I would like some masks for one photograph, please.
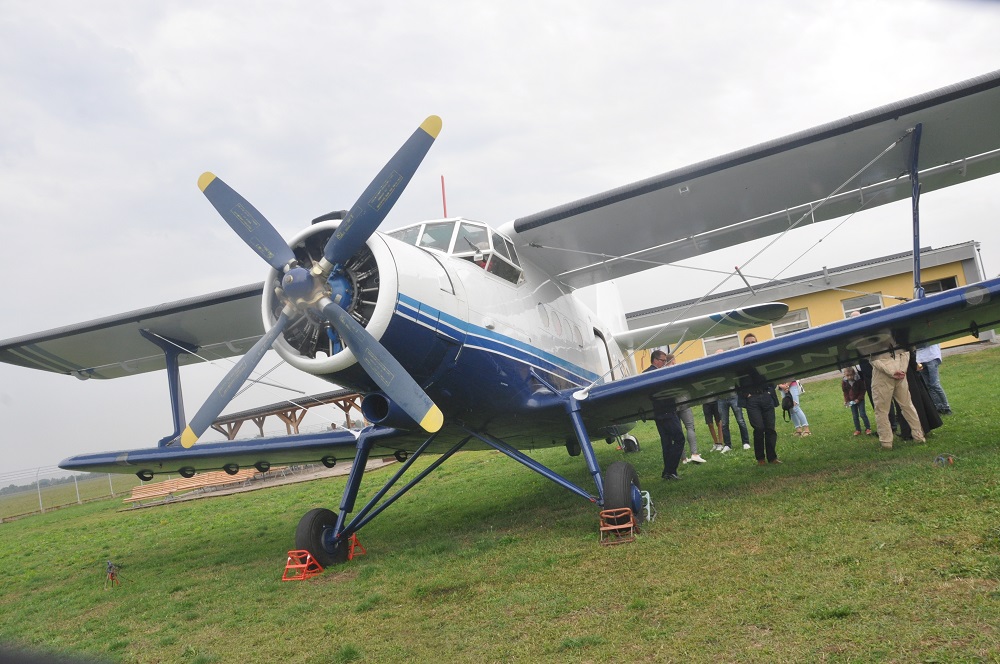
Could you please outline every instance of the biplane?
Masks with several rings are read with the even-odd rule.
[[[919,195],[1000,171],[1000,71],[497,225],[459,217],[421,221],[386,233],[378,230],[440,132],[442,120],[431,115],[410,136],[349,210],[324,214],[288,240],[280,236],[261,211],[212,172],[201,175],[197,186],[235,233],[269,268],[262,282],[0,342],[0,361],[86,379],[114,379],[162,369],[166,373],[174,429],[149,448],[76,455],[59,464],[69,470],[136,474],[145,481],[163,473],[193,474],[213,468],[235,473],[242,467],[354,459],[339,509],[315,508],[302,517],[295,534],[296,548],[310,550],[322,565],[343,562],[352,536],[459,450],[496,450],[604,509],[630,507],[638,520],[643,519],[641,483],[632,464],[619,460],[601,469],[592,441],[627,441],[634,423],[653,417],[653,402],[671,407],[712,399],[749,375],[775,382],[849,366],[867,354],[978,333],[1000,322],[1000,279],[924,296],[919,279]],[[656,266],[906,198],[912,201],[914,240],[914,299],[897,306],[652,372],[637,374],[632,352],[776,322],[788,311],[783,303],[749,301],[743,308],[628,330],[614,280]],[[361,409],[370,425],[360,432],[336,430],[248,440],[196,443],[254,371],[269,348],[297,369],[363,394]],[[204,358],[241,357],[207,400],[188,421],[181,395],[180,369]],[[546,446],[563,446],[586,464],[593,486],[580,487],[525,453]],[[393,454],[403,463],[365,506],[355,509],[367,459],[373,454]],[[436,457],[421,472],[407,473],[423,454]],[[586,306],[578,291],[592,286],[597,304]]]

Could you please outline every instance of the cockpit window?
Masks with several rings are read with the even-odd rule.
[[[447,252],[450,247],[453,231],[455,226],[454,222],[438,222],[426,224],[419,241],[418,246],[436,249]]]
[[[467,222],[461,222],[454,251],[456,255],[468,252],[488,252],[490,248],[488,231],[485,227]]]
[[[420,223],[391,232],[388,235],[408,244],[449,253],[453,256],[472,262],[490,273],[516,284],[521,283],[522,271],[512,242],[482,223],[464,220]]]

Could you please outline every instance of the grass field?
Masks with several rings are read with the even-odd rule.
[[[750,452],[715,455],[703,423],[699,430],[704,466],[682,466],[683,482],[662,482],[659,448],[651,426],[637,430],[644,451],[630,456],[660,513],[635,543],[605,548],[598,546],[596,508],[495,453],[460,453],[359,534],[369,554],[305,582],[280,582],[295,524],[313,506],[337,507],[344,479],[326,480],[121,513],[121,500],[95,501],[0,525],[0,642],[52,652],[88,655],[115,662],[674,661],[725,662],[1000,662],[1000,454],[997,447],[1000,348],[946,358],[941,376],[956,414],[923,445],[903,442],[883,453],[873,438],[856,438],[836,380],[810,383],[801,401],[815,435],[795,440],[787,423],[779,423],[780,466],[757,467]],[[532,453],[581,486],[591,486],[584,462],[557,449]],[[105,590],[103,572],[108,558],[120,565],[123,586]],[[624,455],[601,442],[597,451],[603,468]],[[953,454],[955,464],[935,465],[936,456]]]

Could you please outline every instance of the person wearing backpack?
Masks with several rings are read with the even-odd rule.
[[[794,435],[801,436],[810,436],[811,434],[806,416],[801,408],[799,401],[800,395],[803,392],[801,384],[796,379],[788,383],[779,384],[778,387],[783,393],[782,404],[783,413],[786,421],[790,420],[795,428]]]

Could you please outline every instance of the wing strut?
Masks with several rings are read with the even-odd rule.
[[[158,441],[158,447],[165,447],[179,437],[186,421],[185,417],[179,369],[179,355],[184,354],[196,354],[197,347],[154,334],[145,329],[139,329],[140,335],[158,347],[163,351],[166,362],[166,368],[171,406],[171,413],[174,429],[172,433]]]
[[[924,290],[921,285],[920,266],[919,200],[920,192],[919,171],[918,167],[920,142],[922,133],[922,123],[916,123],[911,136],[911,147],[909,163],[909,175],[911,183],[911,193],[913,236],[913,264],[914,298],[919,299],[925,296]]]

